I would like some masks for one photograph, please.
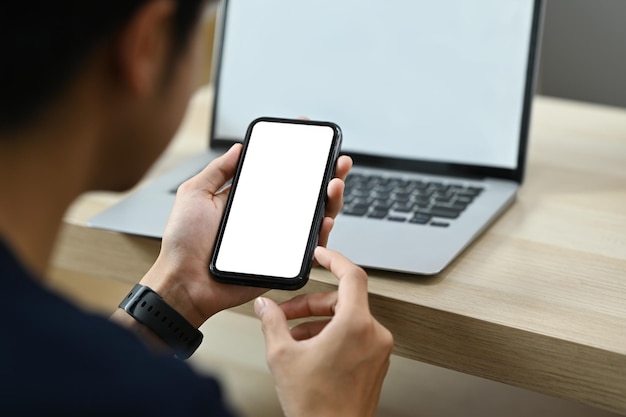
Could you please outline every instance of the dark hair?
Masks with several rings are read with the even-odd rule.
[[[94,48],[130,19],[140,6],[149,0],[0,0],[0,132],[12,130],[23,126],[35,119],[45,106],[61,92],[87,59]],[[173,31],[173,53],[184,48],[192,28],[199,19],[204,0],[178,0]]]

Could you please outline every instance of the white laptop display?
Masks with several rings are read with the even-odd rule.
[[[160,238],[174,199],[173,189],[236,141],[242,141],[249,122],[260,116],[295,117],[301,115],[337,123],[343,130],[343,152],[352,156],[356,164],[348,180],[344,212],[338,216],[328,245],[365,267],[421,274],[437,274],[512,203],[523,178],[542,9],[541,0],[451,0],[440,2],[417,0],[380,1],[326,0],[307,2],[288,0],[225,0],[221,6],[213,115],[208,152],[193,158],[91,220],[91,226]]]

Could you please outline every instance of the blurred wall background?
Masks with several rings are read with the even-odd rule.
[[[626,107],[626,0],[546,0],[546,7],[543,42],[540,65],[539,92],[542,94],[612,105]]]
[[[540,94],[611,105],[626,107],[626,0],[544,0],[546,4],[538,88]],[[207,84],[210,80],[210,75],[213,31],[215,26],[215,15],[207,16],[203,29],[206,35],[207,60],[200,84]]]

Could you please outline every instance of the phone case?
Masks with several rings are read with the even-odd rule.
[[[225,283],[274,289],[295,290],[302,288],[307,282],[312,267],[314,256],[314,250],[318,243],[320,229],[325,210],[326,192],[329,182],[334,176],[336,161],[340,152],[342,137],[341,129],[335,123],[294,119],[286,119],[266,117],[262,117],[253,121],[248,127],[243,148],[227,202],[226,208],[220,224],[209,267],[209,271],[215,280]],[[269,122],[327,126],[333,129],[334,135],[321,186],[317,201],[315,213],[310,230],[305,253],[299,274],[295,277],[288,278],[263,275],[245,274],[219,270],[215,265],[234,196],[237,191],[238,180],[244,164],[250,138],[254,125],[260,121]]]

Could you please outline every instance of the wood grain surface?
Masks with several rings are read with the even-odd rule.
[[[626,415],[626,111],[602,106],[538,97],[534,107],[526,180],[515,204],[444,272],[433,278],[368,270],[371,307],[375,315],[394,332],[398,355],[548,394],[575,400]],[[77,277],[85,276],[119,283],[117,292],[138,281],[157,256],[160,244],[158,240],[109,232],[85,227],[88,218],[122,198],[123,194],[91,193],[79,199],[68,212],[55,257],[51,273]],[[172,145],[146,177],[150,177],[206,146],[211,88],[203,88],[194,98],[185,121]],[[327,291],[335,288],[335,279],[323,270],[314,269],[309,283],[301,292]],[[293,293],[274,291],[269,296],[279,300],[291,297]],[[251,315],[251,305],[245,305],[235,310]]]

